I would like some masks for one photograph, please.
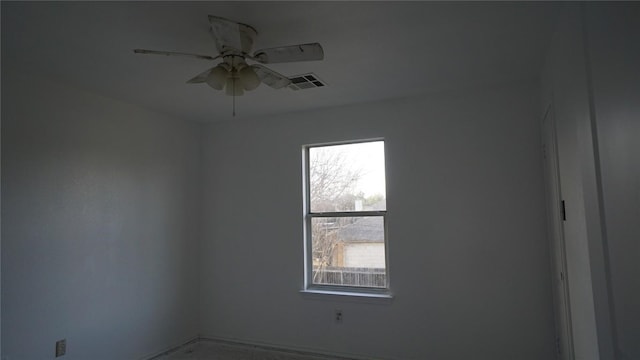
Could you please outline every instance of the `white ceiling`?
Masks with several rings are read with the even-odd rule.
[[[231,117],[232,99],[202,84],[186,84],[185,81],[212,66],[211,62],[197,59],[134,54],[131,49],[140,48],[217,55],[208,30],[207,14],[211,14],[250,24],[259,31],[254,49],[319,41],[324,47],[325,61],[267,65],[286,76],[314,72],[329,85],[323,88],[295,91],[288,89],[275,90],[264,85],[237,98],[238,117],[244,118],[410,96],[460,87],[475,87],[534,77],[539,71],[550,33],[553,3],[325,2],[141,2],[9,3],[2,1],[2,67],[28,68],[30,72],[61,80],[74,86],[188,120],[207,121],[223,120]]]

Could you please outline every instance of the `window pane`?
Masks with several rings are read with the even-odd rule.
[[[376,141],[372,142],[313,147],[309,148],[309,175],[310,209],[312,213],[322,212],[349,211],[386,210],[384,147],[384,141]]]
[[[311,219],[312,253],[313,268],[312,275],[312,283],[315,284],[386,288],[386,274],[384,220],[384,216],[366,216],[364,217],[315,217]]]

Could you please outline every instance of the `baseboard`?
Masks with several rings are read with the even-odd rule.
[[[174,345],[167,348],[154,354],[142,357],[140,360],[152,360],[157,359],[161,357],[175,352],[186,346],[196,343],[201,340],[199,336],[193,336],[184,341],[178,343],[178,345]]]
[[[392,359],[374,358],[370,356],[365,356],[327,351],[302,347],[278,344],[267,343],[258,341],[237,339],[217,336],[213,335],[202,335],[199,340],[233,345],[251,347],[262,350],[276,351],[300,355],[311,356],[336,360],[390,360]]]

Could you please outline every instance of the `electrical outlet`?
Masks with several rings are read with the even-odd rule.
[[[343,315],[342,310],[338,309],[335,309],[335,314],[334,319],[336,323],[342,323],[343,319]]]
[[[55,357],[59,357],[65,355],[66,351],[66,339],[62,339],[62,340],[57,341],[55,345]]]

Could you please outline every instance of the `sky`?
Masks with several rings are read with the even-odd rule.
[[[363,192],[366,197],[378,194],[382,194],[386,199],[385,182],[384,141],[376,141],[374,142],[356,143],[332,146],[336,151],[341,151],[348,150],[348,161],[353,167],[362,169],[363,175],[357,185],[355,193]]]

